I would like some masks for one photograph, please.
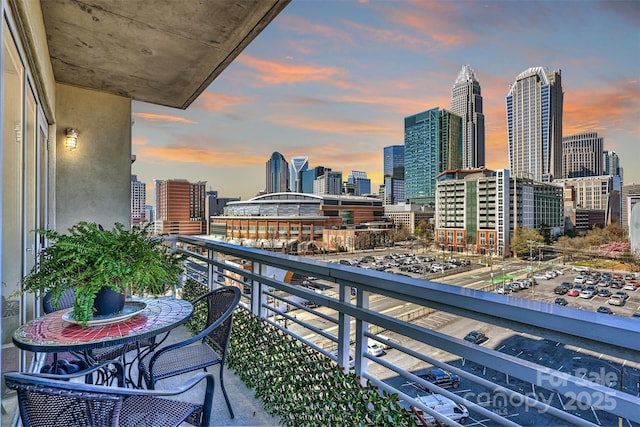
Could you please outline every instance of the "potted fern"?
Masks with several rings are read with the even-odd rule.
[[[23,292],[51,293],[53,306],[56,307],[63,293],[70,288],[74,289],[75,299],[73,310],[73,319],[85,326],[95,314],[105,315],[122,309],[125,301],[125,295],[160,295],[165,293],[168,286],[177,283],[183,271],[182,256],[171,251],[164,243],[162,237],[151,235],[150,225],[133,227],[126,230],[123,224],[116,223],[113,229],[107,230],[95,223],[80,222],[70,228],[68,234],[63,234],[53,230],[38,230],[41,234],[49,240],[50,245],[40,252],[40,260],[23,280]],[[101,302],[102,294],[110,294],[112,290],[118,295],[115,307],[107,307],[105,311],[96,312],[95,301]]]

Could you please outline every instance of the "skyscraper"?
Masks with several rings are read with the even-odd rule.
[[[447,169],[460,169],[462,164],[461,158],[462,142],[462,118],[444,109],[435,108],[405,118],[404,135],[405,157],[405,196],[411,203],[435,205],[435,176]]]
[[[302,188],[301,173],[308,169],[308,157],[296,156],[291,158],[290,169],[290,191],[295,192],[302,192]]]
[[[391,146],[384,147],[383,152],[383,172],[385,177],[387,176],[396,179],[404,180],[405,174],[405,162],[404,155],[405,149],[404,145],[393,145]]]
[[[325,173],[314,180],[313,187],[313,194],[323,194],[340,195],[342,192],[342,172],[336,171],[335,172],[325,167]]]
[[[325,174],[325,171],[331,171],[331,168],[326,168],[322,166],[317,166],[312,169],[309,169],[301,172],[300,176],[301,182],[301,193],[314,194],[314,183],[315,179]]]
[[[563,96],[560,70],[550,72],[546,69],[541,67],[534,67],[528,69],[520,74],[511,86],[506,98],[509,160],[509,167],[514,177],[525,177],[538,181],[549,182],[562,176],[562,130]]]
[[[616,152],[607,150],[608,151],[603,151],[602,159],[603,157],[603,175],[614,175],[620,176],[621,180],[623,179],[623,171],[620,165],[619,161],[619,157]]]
[[[603,138],[598,136],[597,132],[584,132],[576,134],[562,137],[562,151],[563,167],[562,178],[573,178],[593,176],[598,176],[603,174],[603,147],[604,143]]]
[[[131,175],[131,224],[133,225],[141,223],[146,221],[146,183],[137,180],[137,175]]]
[[[483,101],[479,82],[472,68],[468,65],[464,65],[458,75],[452,88],[450,108],[452,112],[462,118],[462,137],[463,141],[462,156],[462,168],[467,169],[471,169],[485,166],[485,133],[483,107]]]
[[[156,213],[155,230],[158,234],[181,235],[195,235],[204,234],[206,230],[205,198],[206,192],[206,181],[191,183],[184,179],[172,179],[170,180],[155,180],[155,201]]]
[[[288,164],[283,155],[278,152],[273,152],[271,158],[266,163],[266,193],[286,192],[289,188],[289,169]]]
[[[371,194],[371,180],[367,176],[366,172],[358,171],[352,171],[348,176],[347,183],[355,185],[355,196],[361,196]]]
[[[383,165],[384,181],[382,193],[385,205],[390,205],[397,204],[405,201],[405,149],[404,145],[391,145],[383,148]]]

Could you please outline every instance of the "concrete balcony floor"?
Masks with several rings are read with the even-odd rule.
[[[227,393],[231,402],[235,417],[231,420],[219,381],[219,366],[215,366],[207,370],[216,376],[212,418],[212,426],[275,426],[280,425],[280,420],[269,415],[265,410],[260,399],[255,398],[252,390],[247,388],[236,373],[226,367],[223,376]],[[156,389],[172,389],[189,379],[196,372],[193,372],[162,380],[157,384]],[[191,337],[191,333],[183,325],[172,330],[163,345],[181,341]],[[204,394],[204,382],[183,395],[184,399],[194,402],[201,401]],[[137,373],[134,373],[133,377],[137,379]],[[191,425],[184,423],[185,427]]]

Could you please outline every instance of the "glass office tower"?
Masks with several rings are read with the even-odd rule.
[[[436,175],[448,169],[460,169],[462,165],[462,118],[444,109],[434,108],[405,118],[404,136],[405,156],[405,197],[411,203],[424,204],[434,206],[435,202],[435,191]]]
[[[473,169],[485,166],[485,130],[483,108],[483,100],[481,94],[480,84],[473,69],[468,65],[464,65],[457,77],[452,89],[450,111],[462,118],[462,136],[463,140],[462,159],[462,168],[467,169]]]
[[[549,182],[562,176],[562,126],[563,96],[560,70],[551,72],[541,67],[534,67],[526,70],[519,75],[511,86],[506,99],[508,137],[509,167],[513,176],[528,178],[538,181]]]

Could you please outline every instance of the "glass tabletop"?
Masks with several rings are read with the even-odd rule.
[[[37,352],[83,351],[107,346],[124,344],[158,335],[186,322],[193,310],[191,303],[184,300],[168,297],[159,298],[143,298],[132,300],[147,305],[134,315],[117,322],[96,324],[85,328],[68,320],[71,309],[57,311],[24,324],[15,330],[12,338],[15,345],[21,349]]]

